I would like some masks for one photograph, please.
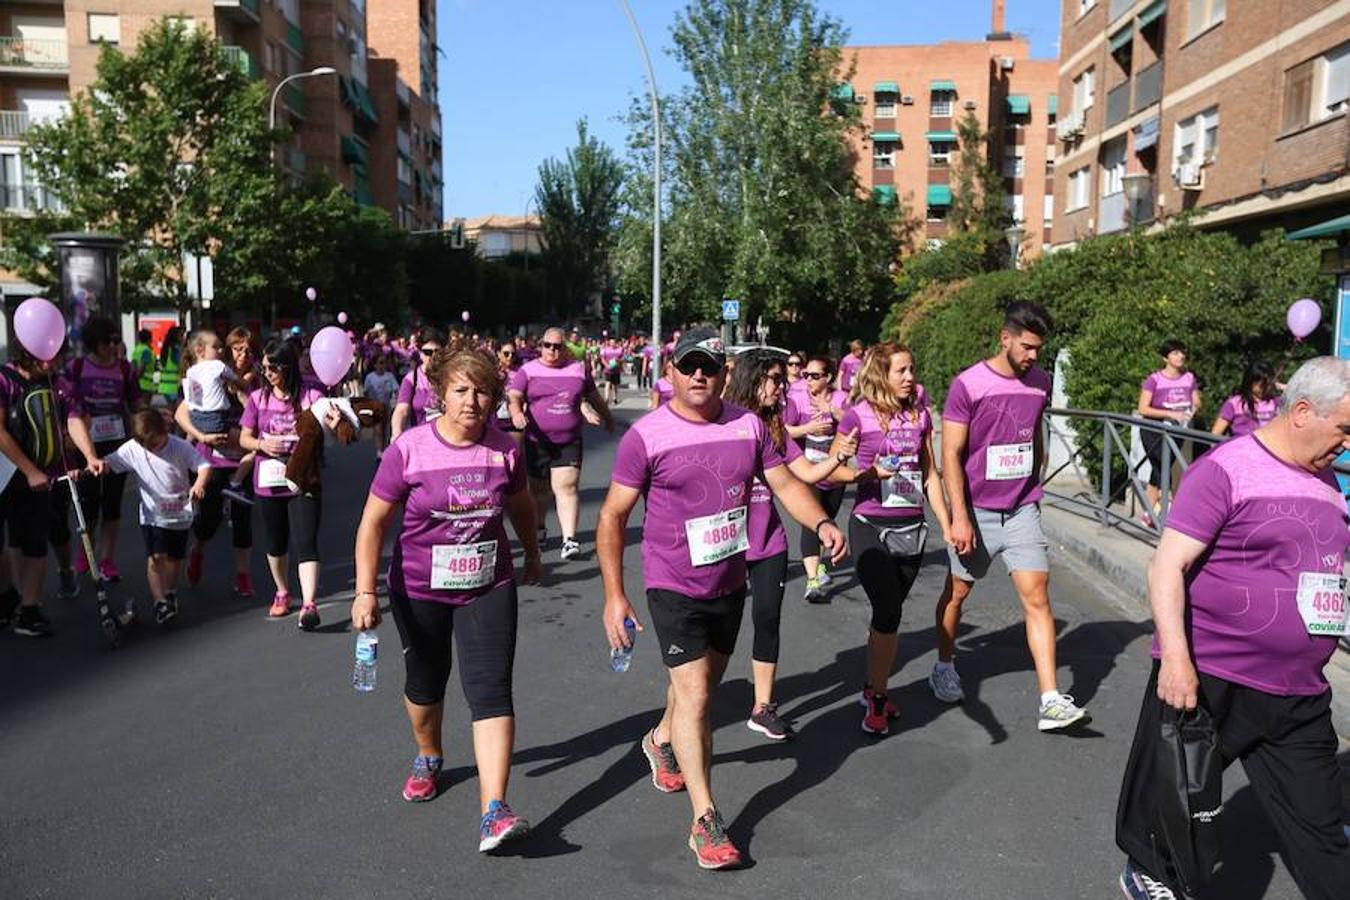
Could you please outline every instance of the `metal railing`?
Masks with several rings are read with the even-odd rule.
[[[1131,82],[1127,80],[1108,92],[1106,102],[1105,127],[1111,127],[1124,120],[1129,114],[1130,104]]]
[[[1105,234],[1122,230],[1128,226],[1127,209],[1127,196],[1123,190],[1119,190],[1115,193],[1102,196],[1099,200],[1098,207],[1098,233]]]
[[[19,140],[25,137],[29,129],[31,122],[29,114],[25,111],[0,110],[0,140]]]
[[[1159,60],[1152,65],[1138,72],[1134,79],[1134,99],[1132,110],[1137,112],[1158,101],[1161,97],[1163,78],[1163,60]]]
[[[68,69],[68,46],[66,40],[54,39],[33,39],[14,36],[0,36],[0,66],[27,67],[42,69]]]

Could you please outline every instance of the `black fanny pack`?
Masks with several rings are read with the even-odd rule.
[[[926,521],[921,518],[912,523],[896,526],[873,522],[855,513],[855,518],[868,527],[877,531],[879,541],[890,555],[905,558],[921,556],[925,550],[928,528]]]

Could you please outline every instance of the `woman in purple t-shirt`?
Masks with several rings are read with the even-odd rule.
[[[1212,428],[1212,433],[1222,435],[1231,431],[1232,437],[1240,437],[1252,433],[1273,419],[1278,414],[1279,400],[1276,390],[1276,380],[1273,368],[1265,361],[1253,361],[1247,366],[1238,390],[1224,402]]]
[[[1201,394],[1194,374],[1187,369],[1187,350],[1183,342],[1170,338],[1162,343],[1158,351],[1165,362],[1163,368],[1147,377],[1142,383],[1136,411],[1137,415],[1169,425],[1187,427],[1201,407]],[[1141,433],[1142,443],[1151,467],[1147,492],[1155,514],[1158,509],[1161,497],[1161,475],[1163,468],[1164,435],[1160,431],[1146,430]],[[1152,526],[1152,518],[1146,513],[1144,517],[1146,524]]]
[[[451,640],[457,645],[462,688],[471,712],[481,800],[480,851],[528,833],[528,824],[504,803],[514,736],[512,673],[517,627],[516,579],[503,516],[508,516],[525,552],[523,584],[537,583],[543,568],[535,536],[535,508],[528,490],[522,449],[511,437],[488,425],[504,391],[494,363],[477,351],[442,351],[433,357],[425,372],[446,412],[435,420],[404,432],[384,454],[370,491],[355,542],[356,587],[351,616],[354,629],[369,630],[379,625],[378,568],[386,531],[402,505],[402,527],[388,570],[389,603],[402,643],[406,674],[405,705],[419,750],[402,794],[411,803],[435,798],[443,759],[441,728],[445,690],[451,669]]]
[[[433,419],[440,414],[439,404],[435,401],[434,392],[425,374],[425,365],[435,353],[445,346],[444,336],[435,329],[428,328],[423,330],[420,341],[416,342],[417,358],[413,359],[410,371],[402,379],[391,419],[391,435],[395,439],[405,430]]]
[[[781,610],[788,565],[787,537],[769,488],[758,475],[752,485],[747,522],[748,541],[747,560],[754,629],[752,664],[754,703],[747,726],[771,739],[779,740],[792,736],[792,728],[778,716],[773,691],[778,661]],[[857,451],[856,440],[844,436],[820,458],[808,459],[788,434],[783,415],[784,368],[781,356],[770,351],[752,350],[741,355],[723,397],[729,403],[758,412],[774,444],[798,479],[809,485],[819,484]]]
[[[320,624],[316,603],[320,566],[317,542],[322,500],[318,494],[301,494],[286,477],[286,461],[299,438],[295,427],[301,414],[323,395],[317,390],[302,388],[298,357],[291,342],[274,340],[264,348],[262,368],[267,385],[250,394],[240,421],[240,447],[257,454],[253,472],[254,500],[263,520],[266,543],[265,552],[276,590],[269,614],[274,617],[284,617],[292,610],[288,581],[288,554],[294,542],[303,605],[298,623],[302,630],[312,630]]]
[[[838,420],[843,417],[848,404],[846,391],[831,389],[833,361],[825,355],[811,355],[801,373],[801,382],[807,387],[796,392],[784,392],[785,399],[783,420],[789,434],[799,445],[810,463],[828,459]],[[806,578],[805,599],[809,602],[828,602],[825,590],[829,583],[829,574],[819,558],[820,544],[813,531],[803,530],[799,546]],[[842,485],[827,481],[813,486],[813,492],[827,515],[832,519],[836,516],[843,501]]]

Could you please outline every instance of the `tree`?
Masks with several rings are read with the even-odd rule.
[[[26,151],[39,181],[64,205],[68,222],[122,236],[128,243],[121,262],[121,281],[127,304],[132,307],[154,296],[184,309],[188,301],[183,263],[185,254],[212,255],[228,269],[230,253],[247,254],[251,243],[298,234],[279,214],[271,139],[264,116],[266,85],[250,81],[205,29],[188,29],[173,20],[162,19],[143,32],[133,54],[105,45],[100,53],[95,83],[72,99],[69,115],[31,129]],[[41,216],[30,225],[11,226],[33,265],[41,265],[36,229],[56,224]]]
[[[905,220],[902,207],[881,205],[861,195],[845,138],[862,127],[855,106],[832,107],[830,100],[841,78],[851,77],[841,54],[845,31],[836,19],[818,13],[812,0],[690,0],[673,28],[674,54],[693,83],[665,103],[669,204],[663,224],[663,303],[678,311],[675,320],[712,317],[722,297],[741,299],[747,320],[834,322],[880,317],[889,294],[887,266],[894,260]],[[651,262],[639,239],[651,229],[650,195],[635,191],[625,211],[621,285],[646,296]],[[635,170],[650,173],[650,111],[635,104],[629,114]],[[809,339],[820,341],[829,335],[815,331]]]
[[[608,287],[610,257],[618,228],[619,198],[623,180],[623,166],[613,150],[588,134],[585,118],[577,122],[577,144],[568,150],[564,160],[549,158],[540,165],[535,196],[547,247],[543,256],[552,287],[557,293],[557,312],[567,317],[582,310],[590,292]]]
[[[952,201],[947,217],[949,230],[973,234],[982,246],[988,270],[1000,266],[1005,240],[1004,231],[1013,221],[1005,205],[1006,194],[1001,177],[990,161],[989,136],[981,127],[973,112],[968,111],[958,124],[959,156],[953,172]]]

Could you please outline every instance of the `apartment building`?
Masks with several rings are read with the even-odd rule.
[[[989,160],[1003,176],[1009,210],[1024,231],[1021,253],[1034,257],[1048,241],[1052,210],[1049,200],[1053,185],[1057,61],[1032,59],[1027,39],[1004,32],[1002,0],[995,0],[992,32],[982,41],[892,46],[851,46],[844,49],[845,65],[853,68],[853,76],[836,90],[835,104],[852,103],[860,106],[866,133],[850,138],[856,175],[880,203],[904,202],[912,214],[924,219],[920,237],[939,241],[947,234],[946,216],[952,201],[953,166],[958,156],[958,123],[971,112],[989,135]]]
[[[30,125],[67,113],[70,97],[91,85],[102,44],[133,48],[142,30],[164,16],[179,18],[186,27],[205,27],[224,44],[244,73],[275,88],[286,79],[326,66],[337,72],[291,80],[274,95],[276,122],[290,126],[290,143],[278,149],[277,165],[296,179],[316,171],[326,172],[359,203],[382,207],[404,228],[435,227],[440,221],[440,120],[437,108],[433,0],[360,0],[22,0],[0,4],[0,209],[13,214],[56,203],[25,170],[21,150]],[[382,36],[411,8],[422,51],[401,64],[397,57],[383,58],[370,42],[367,18]],[[35,288],[0,272],[0,288],[10,297],[31,294]],[[405,173],[396,150],[406,150],[408,183],[422,186],[406,203],[397,186]],[[413,71],[419,85],[416,108],[397,71]],[[389,34],[390,45],[403,39]]]
[[[467,241],[473,242],[480,257],[487,259],[498,259],[514,253],[541,254],[546,246],[541,217],[537,215],[518,216],[493,214],[466,220],[463,225],[464,235]]]
[[[1278,3],[1213,0],[1063,0],[1058,94],[1064,99],[1056,131],[1059,149],[1053,243],[1056,248],[1142,223],[1162,224],[1184,212],[1192,213],[1199,228],[1221,228],[1249,237],[1275,225],[1292,229],[1323,220],[1350,206],[1350,0],[1282,0]]]

